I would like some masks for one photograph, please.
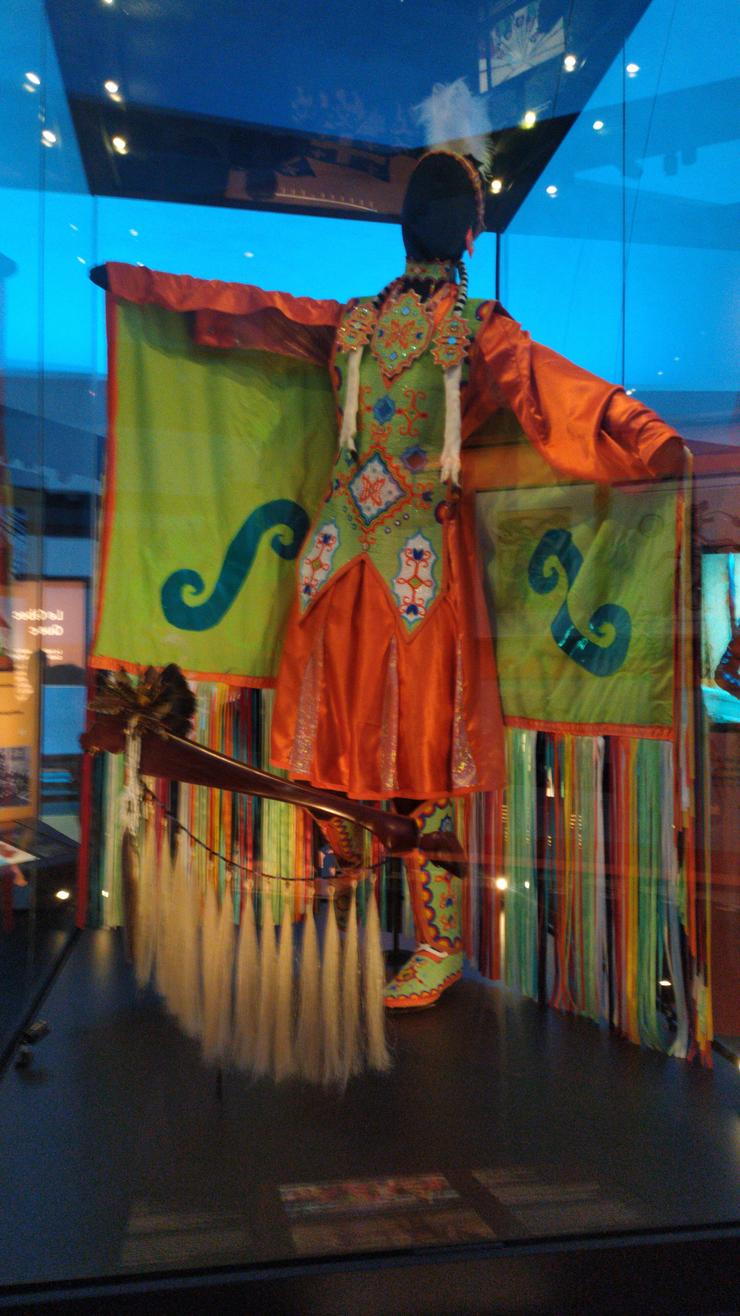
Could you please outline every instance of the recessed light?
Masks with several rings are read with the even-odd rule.
[[[41,80],[38,74],[34,72],[26,72],[24,76],[27,82],[31,84],[35,87],[39,87],[41,84]]]
[[[120,135],[112,136],[112,144],[115,151],[120,154],[126,154],[128,150],[128,144],[126,139]]]
[[[65,901],[69,899],[71,894],[69,890],[63,888],[58,890],[55,894],[57,899],[61,901]]]
[[[557,196],[558,192],[557,186],[553,184],[546,186],[546,192],[548,196],[553,197]]]
[[[604,128],[604,121],[600,119],[596,119],[592,124],[593,130],[598,132]]]
[[[119,85],[115,80],[107,80],[104,84],[105,91],[112,95],[116,94],[120,91]]]
[[[490,184],[490,189],[491,193],[495,194],[499,194],[502,190],[503,186],[503,181],[499,178],[493,178]]]
[[[536,124],[537,118],[537,113],[533,110],[527,110],[524,115],[522,121],[522,127],[526,129],[531,129]]]
[[[41,134],[41,138],[44,145],[50,147],[56,144],[58,139],[55,133],[48,129],[44,129]]]
[[[634,77],[640,72],[640,67],[637,63],[631,62],[626,65],[625,70],[629,77]]]
[[[245,258],[246,258],[250,259],[254,257],[254,252],[250,250],[248,250],[243,253]]]
[[[139,231],[134,228],[130,228],[129,231],[130,236],[134,237],[138,237],[139,235]]]
[[[577,57],[572,54],[566,54],[563,61],[563,66],[566,72],[573,72],[577,66]]]
[[[508,880],[505,876],[500,876],[495,879],[495,885],[498,890],[503,891],[508,888]]]
[[[87,263],[86,258],[83,257],[78,255],[77,260],[80,264],[84,265]]]

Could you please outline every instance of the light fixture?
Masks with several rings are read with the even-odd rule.
[[[108,898],[109,894],[108,890],[102,888],[101,893],[101,894],[103,898]]]
[[[26,81],[36,88],[41,85],[41,80],[38,74],[34,72],[27,72],[24,74]]]
[[[629,388],[625,390],[627,396],[632,396],[636,392],[635,388]]]
[[[65,901],[69,899],[71,894],[68,889],[62,888],[55,893],[56,897],[59,901]]]
[[[563,61],[564,70],[569,73],[575,71],[577,64],[577,57],[572,54],[566,54]]]
[[[499,194],[503,188],[503,181],[499,178],[495,178],[491,180],[490,187],[490,191],[495,195]]]
[[[120,154],[126,154],[128,150],[128,144],[126,139],[123,136],[117,135],[112,137],[112,145],[115,151]]]
[[[32,84],[27,81],[24,81],[23,88],[26,92],[30,93],[35,94],[38,89],[37,86]]]
[[[533,128],[537,120],[537,113],[533,110],[527,110],[525,113],[521,122],[521,126],[526,129],[530,129]]]
[[[630,78],[634,77],[640,72],[640,67],[637,63],[631,62],[626,65],[625,71]]]
[[[130,236],[134,237],[138,237],[139,235],[139,231],[134,228],[130,228],[129,231]]]
[[[248,251],[244,251],[244,257],[250,259],[254,257],[254,252],[250,250],[246,250]]]
[[[508,880],[505,876],[500,876],[495,879],[495,884],[496,888],[500,891],[505,891],[508,887]]]
[[[601,131],[604,127],[604,121],[600,119],[597,119],[593,121],[592,127],[594,131]]]
[[[659,982],[660,987],[669,988],[673,985],[668,979],[662,979]]]
[[[530,890],[530,881],[526,880],[524,882],[524,888],[528,890],[529,888]]]
[[[116,0],[102,0],[102,3],[110,7],[114,5],[115,1]]]
[[[108,94],[113,95],[117,94],[120,90],[119,85],[115,80],[107,80],[104,84],[104,89]]]
[[[558,192],[557,185],[551,184],[546,187],[546,192],[548,196],[553,197],[557,196]]]
[[[80,264],[84,265],[87,263],[86,258],[83,257],[78,255],[77,260]]]
[[[43,129],[41,136],[42,142],[45,146],[50,147],[56,144],[58,139],[55,133],[48,129]]]
[[[69,224],[70,229],[74,232],[78,232],[80,227],[73,223]]]

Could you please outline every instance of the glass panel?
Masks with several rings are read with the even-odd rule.
[[[5,1052],[0,1119],[18,1131],[0,1179],[42,1184],[0,1229],[0,1284],[471,1245],[504,1245],[717,1225],[737,1217],[738,996],[738,459],[731,282],[736,269],[733,15],[712,0],[699,16],[688,0],[624,0],[607,14],[590,0],[458,3],[392,3],[210,7],[48,0],[10,9],[0,71],[0,534],[0,1050]],[[435,85],[463,76],[488,113],[492,156],[466,301],[448,249],[405,273],[401,204],[425,136],[418,109]],[[469,168],[457,162],[458,184],[476,213]],[[83,756],[78,738],[95,721],[89,744],[115,752]],[[462,496],[453,485],[461,436]],[[471,217],[454,241],[470,248]],[[438,126],[436,146],[460,140]]]

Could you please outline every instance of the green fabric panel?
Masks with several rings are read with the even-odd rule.
[[[675,490],[659,486],[633,491],[580,485],[489,492],[478,495],[480,535],[496,648],[504,715],[541,722],[671,728],[673,715],[673,598],[675,563]],[[615,639],[615,625],[606,623],[601,638],[588,629],[594,611],[607,604],[628,614],[630,630],[626,654],[613,672],[599,675],[592,669]],[[555,554],[545,555],[543,571],[554,586],[549,592],[539,592],[530,581],[530,563],[544,535],[562,533],[569,535],[575,556],[582,559],[569,584],[566,568]],[[573,625],[588,641],[585,666],[563,651],[551,629],[566,602]]]
[[[284,621],[293,596],[295,558],[276,554],[272,543],[289,544],[296,536],[276,519],[256,529],[253,562],[242,584],[237,566],[220,597],[229,601],[220,619],[199,630],[170,622],[163,611],[162,588],[170,576],[183,570],[200,575],[203,585],[180,590],[186,624],[195,605],[210,599],[230,545],[255,510],[279,499],[298,504],[310,521],[324,491],[336,448],[336,420],[328,370],[267,352],[215,352],[192,345],[186,317],[154,307],[120,303],[117,308],[115,366],[118,385],[115,492],[101,619],[95,650],[98,656],[145,665],[177,661],[185,670],[265,679],[275,675]]]

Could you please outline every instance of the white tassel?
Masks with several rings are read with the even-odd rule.
[[[285,893],[281,925],[277,969],[274,1072],[276,1080],[280,1081],[295,1073],[295,1065],[293,1045],[293,926],[291,902]]]
[[[342,1077],[340,1043],[339,960],[339,936],[334,905],[334,890],[330,886],[328,894],[328,906],[321,973],[321,987],[323,1030],[323,1053],[322,1076],[323,1082],[328,1085],[340,1081]]]
[[[321,1077],[320,981],[320,965],[317,932],[313,909],[313,892],[310,893],[307,905],[304,922],[301,952],[301,962],[299,986],[299,1009],[296,1042],[296,1059],[299,1073],[310,1082],[317,1083]]]
[[[219,959],[220,917],[217,897],[214,884],[209,880],[207,884],[204,916],[202,930],[201,952],[203,995],[203,1018],[202,1041],[203,1053],[206,1060],[212,1060],[217,1056],[219,1037],[219,986],[220,972]]]
[[[218,961],[216,974],[217,996],[217,1021],[215,1051],[215,1058],[226,1061],[231,1057],[233,1029],[233,982],[235,935],[232,879],[229,874],[224,887],[219,925],[218,950]]]
[[[343,950],[342,971],[342,1080],[345,1085],[350,1076],[358,1072],[362,1066],[362,1054],[360,1032],[360,976],[356,889],[356,883],[353,882]]]
[[[384,998],[385,982],[384,964],[379,915],[376,896],[376,879],[373,879],[368,901],[365,924],[363,974],[365,1020],[367,1037],[367,1062],[370,1069],[384,1072],[390,1069],[392,1062],[386,1039]]]
[[[355,438],[357,430],[357,417],[359,401],[359,391],[360,369],[363,351],[362,345],[348,354],[347,375],[347,382],[342,423],[340,434],[340,447],[356,454],[356,447]]]
[[[125,729],[124,774],[124,786],[120,798],[121,821],[125,829],[134,837],[139,833],[143,809],[142,804],[142,784],[140,774],[141,748],[141,736],[129,723]]]
[[[200,897],[198,879],[190,860],[189,842],[183,832],[178,839],[176,898],[182,905],[182,941],[179,951],[179,962],[177,1000],[176,1010],[178,1019],[185,1032],[192,1037],[200,1036],[202,1021],[202,1003],[200,979],[199,930],[200,918]]]
[[[236,971],[236,990],[233,1056],[236,1064],[241,1068],[247,1069],[251,1066],[255,1052],[258,996],[258,950],[251,879],[247,884],[242,906],[242,915]]]
[[[173,947],[172,864],[169,837],[169,829],[165,825],[160,854],[159,875],[158,914],[156,935],[155,978],[157,991],[166,1000],[169,994],[172,969]]]
[[[455,484],[459,484],[461,467],[461,415],[460,392],[462,364],[458,364],[443,371],[445,395],[445,415],[444,442],[441,458],[440,478],[443,483],[450,480]]]
[[[139,987],[144,988],[148,985],[152,974],[155,949],[156,931],[156,909],[157,905],[156,892],[157,875],[156,846],[156,829],[154,816],[150,814],[145,819],[143,849],[138,878],[137,921],[134,950],[136,980]]]
[[[182,870],[182,858],[183,842],[177,836],[175,852],[170,861],[169,902],[169,914],[167,926],[167,945],[168,967],[166,977],[165,1003],[169,1011],[177,1018],[181,1016],[183,993],[184,969],[184,956],[187,936],[186,929],[185,883]]]
[[[270,1073],[272,1064],[275,1006],[276,953],[272,905],[272,897],[269,882],[263,887],[262,902],[262,921],[260,945],[259,994],[257,1032],[253,1071],[259,1077]]]

